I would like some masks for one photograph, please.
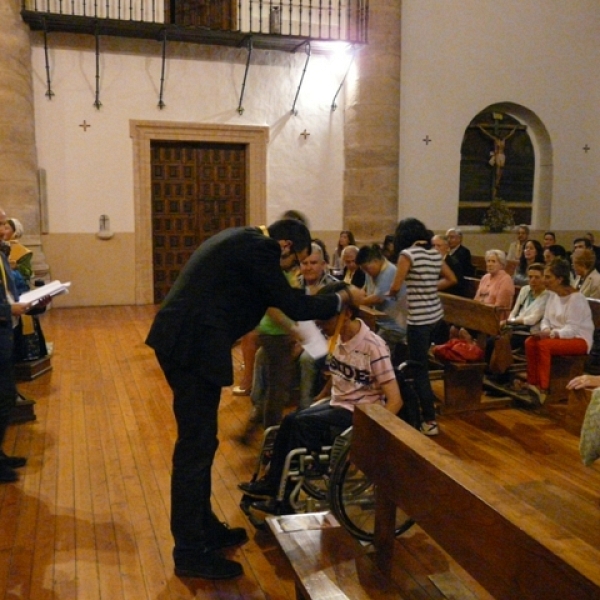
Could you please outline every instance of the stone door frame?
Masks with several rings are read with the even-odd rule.
[[[151,155],[151,144],[152,140],[227,143],[239,143],[247,145],[246,159],[247,198],[246,203],[246,222],[259,225],[266,222],[266,209],[267,147],[269,139],[269,127],[245,126],[130,120],[130,136],[133,142],[134,198],[135,228],[135,304],[153,304],[153,278],[151,210],[151,179],[150,175]]]

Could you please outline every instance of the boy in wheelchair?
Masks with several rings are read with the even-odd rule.
[[[327,321],[317,321],[324,334],[330,338],[330,348],[334,348],[328,359],[329,379],[325,387],[316,399],[329,398],[327,400],[287,415],[283,420],[275,438],[269,469],[265,477],[253,482],[241,483],[238,487],[248,496],[258,498],[251,506],[257,511],[272,514],[288,514],[294,512],[289,504],[287,490],[283,505],[275,501],[283,472],[286,457],[291,450],[303,447],[315,452],[323,446],[331,445],[337,435],[352,425],[353,411],[356,404],[380,403],[396,415],[403,405],[388,347],[382,339],[368,328],[364,322],[357,318],[358,307],[346,307],[343,312]],[[348,284],[339,282],[326,285],[318,294],[332,293],[344,289]]]

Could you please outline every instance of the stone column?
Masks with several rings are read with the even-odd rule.
[[[360,50],[356,58],[357,76],[353,81],[349,79],[346,94],[344,206],[344,227],[352,231],[359,240],[382,241],[384,234],[393,233],[398,219],[400,82],[400,38],[401,0],[370,0],[368,44]]]
[[[37,173],[38,172],[36,151],[30,35],[29,29],[20,16],[20,0],[0,0],[0,205],[10,217],[16,217],[23,223],[25,234],[22,242],[34,252],[34,268],[38,276],[47,266],[40,252],[40,214]]]

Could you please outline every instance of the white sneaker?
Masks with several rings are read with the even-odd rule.
[[[424,434],[428,436],[435,436],[439,434],[439,429],[438,425],[436,421],[432,421],[430,422],[423,422],[421,425],[420,431]]]
[[[528,388],[530,393],[538,404],[544,404],[546,400],[547,394],[546,390],[542,390],[537,386],[529,383]]]

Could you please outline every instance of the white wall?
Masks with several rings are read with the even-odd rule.
[[[533,226],[560,229],[598,229],[598,195],[600,188],[600,173],[598,158],[600,151],[600,43],[600,3],[595,0],[403,0],[402,37],[400,163],[400,215],[417,214],[433,229],[444,229],[456,223],[460,164],[460,145],[465,128],[476,114],[491,104],[511,102],[525,107],[537,115],[548,131],[553,152],[553,187],[549,220]],[[427,134],[434,141],[427,146],[422,140]],[[586,143],[593,149],[586,154],[582,149]]]
[[[290,114],[305,60],[305,53],[291,54],[254,50],[247,80],[241,117],[237,111],[247,55],[246,50],[176,44],[169,45],[164,98],[166,109],[157,109],[161,68],[160,43],[101,38],[100,83],[101,110],[95,110],[95,56],[92,36],[73,36],[53,34],[49,36],[52,88],[56,95],[50,102],[45,96],[46,80],[43,46],[39,37],[34,37],[33,68],[36,133],[39,166],[47,171],[50,233],[94,233],[97,229],[100,214],[110,215],[112,230],[119,232],[134,232],[132,148],[129,132],[129,119],[248,125],[267,125],[272,128],[268,156],[268,219],[274,219],[285,209],[296,208],[309,214],[314,229],[342,229],[343,109],[330,113],[330,105],[348,63],[316,55],[311,57],[297,103],[298,116]],[[92,126],[85,132],[79,126],[84,120]],[[306,141],[299,134],[306,129],[310,134]]]

